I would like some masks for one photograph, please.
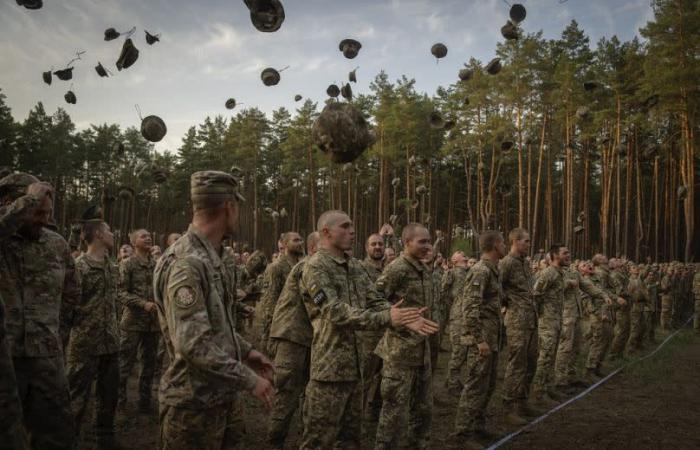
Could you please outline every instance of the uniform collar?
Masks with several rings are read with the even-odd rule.
[[[207,237],[202,234],[192,223],[188,229],[188,233],[192,235],[192,240],[199,245],[205,250],[209,257],[211,262],[215,269],[218,269],[222,264],[222,254],[216,251]],[[223,246],[222,249],[223,252]]]
[[[347,265],[349,261],[350,258],[344,255],[345,256],[340,257],[336,256],[328,250],[324,248],[319,248],[317,252],[328,258],[329,258],[339,265]]]
[[[486,258],[481,258],[481,260],[493,273],[497,275],[498,273],[498,268],[497,264]]]
[[[416,270],[420,272],[426,271],[429,269],[428,268],[423,262],[419,261],[408,254],[404,252],[401,256],[402,257]]]

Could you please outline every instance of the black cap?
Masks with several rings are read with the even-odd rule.
[[[330,84],[325,92],[331,97],[335,98],[339,96],[340,94],[340,90],[337,85],[333,84]]]
[[[42,73],[42,78],[45,83],[49,85],[51,85],[52,79],[52,73],[51,71],[47,71]]]
[[[55,75],[61,80],[66,81],[72,79],[73,73],[72,75],[73,67],[69,67],[67,68],[56,71],[54,71],[54,75]]]
[[[124,43],[119,58],[116,63],[118,70],[126,69],[132,66],[137,60],[139,55],[139,51],[134,45],[131,38],[127,38]]]
[[[70,104],[76,104],[77,100],[76,96],[73,91],[69,90],[64,96],[65,101]]]
[[[509,14],[511,20],[516,24],[522,22],[526,17],[526,11],[525,7],[521,4],[512,4]]]

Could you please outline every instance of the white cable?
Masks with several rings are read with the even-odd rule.
[[[670,335],[652,352],[640,358],[631,361],[616,369],[612,372],[577,395],[558,405],[551,410],[538,417],[531,422],[525,425],[519,429],[505,436],[496,442],[487,447],[487,450],[493,450],[498,448],[534,425],[542,421],[553,413],[580,399],[624,369],[631,365],[642,361],[656,354],[663,346],[686,326],[692,319],[692,315],[680,328]]]

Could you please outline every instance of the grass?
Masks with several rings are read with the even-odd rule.
[[[691,329],[686,328],[681,331],[670,340],[656,353],[652,356],[642,361],[638,362],[632,364],[623,371],[635,378],[645,382],[651,382],[666,378],[674,369],[676,356],[686,348],[691,345],[697,345],[700,339]],[[645,352],[645,355],[654,350],[654,347]]]

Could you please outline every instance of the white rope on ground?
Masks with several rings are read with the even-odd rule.
[[[577,395],[562,403],[515,431],[505,436],[496,442],[487,447],[487,450],[492,450],[496,449],[545,419],[552,414],[568,405],[573,403],[586,395],[607,381],[622,370],[632,365],[642,361],[654,355],[664,346],[692,320],[692,315],[680,328],[668,336],[665,340],[661,342],[657,348],[650,353],[642,357],[632,360],[621,366]]]

